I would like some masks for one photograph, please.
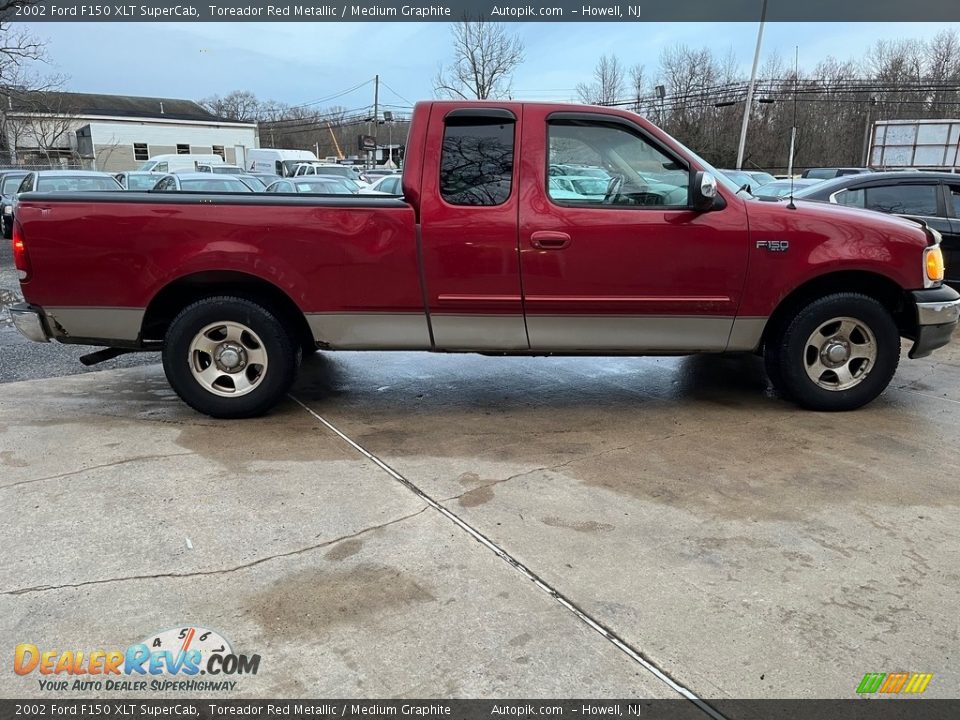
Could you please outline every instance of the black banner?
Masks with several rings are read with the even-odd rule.
[[[639,720],[699,720],[703,718],[810,720],[951,720],[960,716],[960,700],[929,700],[918,697],[909,699],[791,700],[712,700],[699,703],[686,700],[543,700],[298,700],[198,700],[194,699],[174,700],[97,699],[89,700],[0,700],[0,720],[14,719],[51,720],[55,718],[196,718],[204,720],[252,717],[292,720],[324,718],[328,720],[375,720],[379,718],[395,718],[402,720],[505,720],[541,718]]]
[[[560,22],[567,21],[630,22],[754,22],[760,19],[762,0],[578,0],[217,0],[150,0],[143,2],[84,0],[29,0],[0,10],[0,20],[40,22],[112,22],[309,21],[313,22],[432,21],[448,22],[482,17],[494,21]],[[766,20],[773,22],[900,22],[904,21],[960,22],[960,0],[767,0]]]

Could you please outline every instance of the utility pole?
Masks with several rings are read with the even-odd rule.
[[[379,74],[376,74],[374,80],[374,104],[373,121],[374,137],[375,139],[378,132],[379,114]],[[368,155],[368,164],[371,168],[376,165],[376,148],[370,153]]]
[[[759,27],[755,52],[742,123],[737,158],[736,169],[741,171],[744,157],[746,138],[750,114],[752,108],[756,77],[762,42],[767,6],[767,0],[763,0]]]
[[[876,96],[871,96],[867,106],[866,120],[865,124],[861,167],[868,167],[871,135],[871,123],[873,106],[877,105],[878,101]]]

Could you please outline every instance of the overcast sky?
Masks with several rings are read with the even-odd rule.
[[[438,66],[450,57],[450,27],[444,23],[34,23],[30,29],[48,41],[53,68],[69,77],[67,90],[196,99],[237,89],[250,90],[259,97],[298,105],[326,98],[381,74],[381,103],[400,106],[432,95],[432,79]],[[514,77],[514,97],[536,99],[572,99],[576,83],[588,80],[598,56],[615,52],[626,65],[643,64],[653,72],[662,49],[679,43],[710,48],[721,54],[732,48],[745,73],[749,71],[758,25],[739,23],[688,23],[664,24],[628,23],[517,23],[510,26],[524,40],[527,58]],[[960,24],[924,23],[769,23],[764,35],[764,56],[775,50],[792,62],[795,46],[799,46],[801,67],[811,67],[829,54],[842,59],[857,58],[878,39],[929,38],[945,27],[960,29]],[[371,84],[343,96],[318,103],[318,108],[334,104],[353,109],[372,104]]]

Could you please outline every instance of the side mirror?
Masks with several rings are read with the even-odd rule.
[[[707,172],[699,171],[695,173],[693,185],[691,192],[691,204],[694,209],[698,211],[705,212],[715,208],[718,197],[717,182],[714,176]]]

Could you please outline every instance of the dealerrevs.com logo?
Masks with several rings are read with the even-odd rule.
[[[67,650],[43,649],[32,643],[17,644],[14,655],[14,672],[21,676],[35,676],[41,691],[234,691],[239,683],[232,677],[257,674],[261,658],[259,654],[235,654],[230,643],[220,633],[201,627],[181,627],[158,632],[124,650],[114,649]]]

